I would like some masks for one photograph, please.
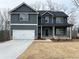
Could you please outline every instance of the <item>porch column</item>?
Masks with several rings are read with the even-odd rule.
[[[42,25],[41,27],[41,39],[42,37]]]
[[[72,39],[72,27],[70,27],[70,39]]]
[[[53,27],[53,39],[55,36],[55,27]]]

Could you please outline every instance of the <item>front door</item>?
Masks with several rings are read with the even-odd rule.
[[[48,29],[46,29],[46,36],[48,36]]]
[[[45,30],[45,36],[49,36],[49,29],[47,27]]]

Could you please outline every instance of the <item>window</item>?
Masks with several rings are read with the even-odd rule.
[[[56,35],[64,35],[64,29],[60,29],[56,28]]]
[[[45,18],[45,23],[49,23],[49,17],[47,15]]]
[[[28,21],[28,14],[26,13],[21,13],[20,16],[20,20],[23,21]]]
[[[64,18],[60,17],[57,17],[56,19],[56,23],[64,23]]]

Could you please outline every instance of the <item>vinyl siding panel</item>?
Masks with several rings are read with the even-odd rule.
[[[13,12],[36,12],[36,11],[29,7],[25,4],[22,5],[18,8],[17,9],[12,11]]]
[[[37,19],[37,14],[28,14],[28,21],[24,21],[20,20],[20,15],[18,14],[11,14],[11,23],[17,23],[24,24],[22,23],[27,24],[37,24],[38,18]]]

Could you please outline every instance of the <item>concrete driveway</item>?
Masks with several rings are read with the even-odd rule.
[[[0,44],[0,59],[16,59],[16,57],[20,55],[20,54],[24,52],[24,49],[25,51],[28,47],[33,41],[34,40],[12,40],[7,42],[1,43]]]

